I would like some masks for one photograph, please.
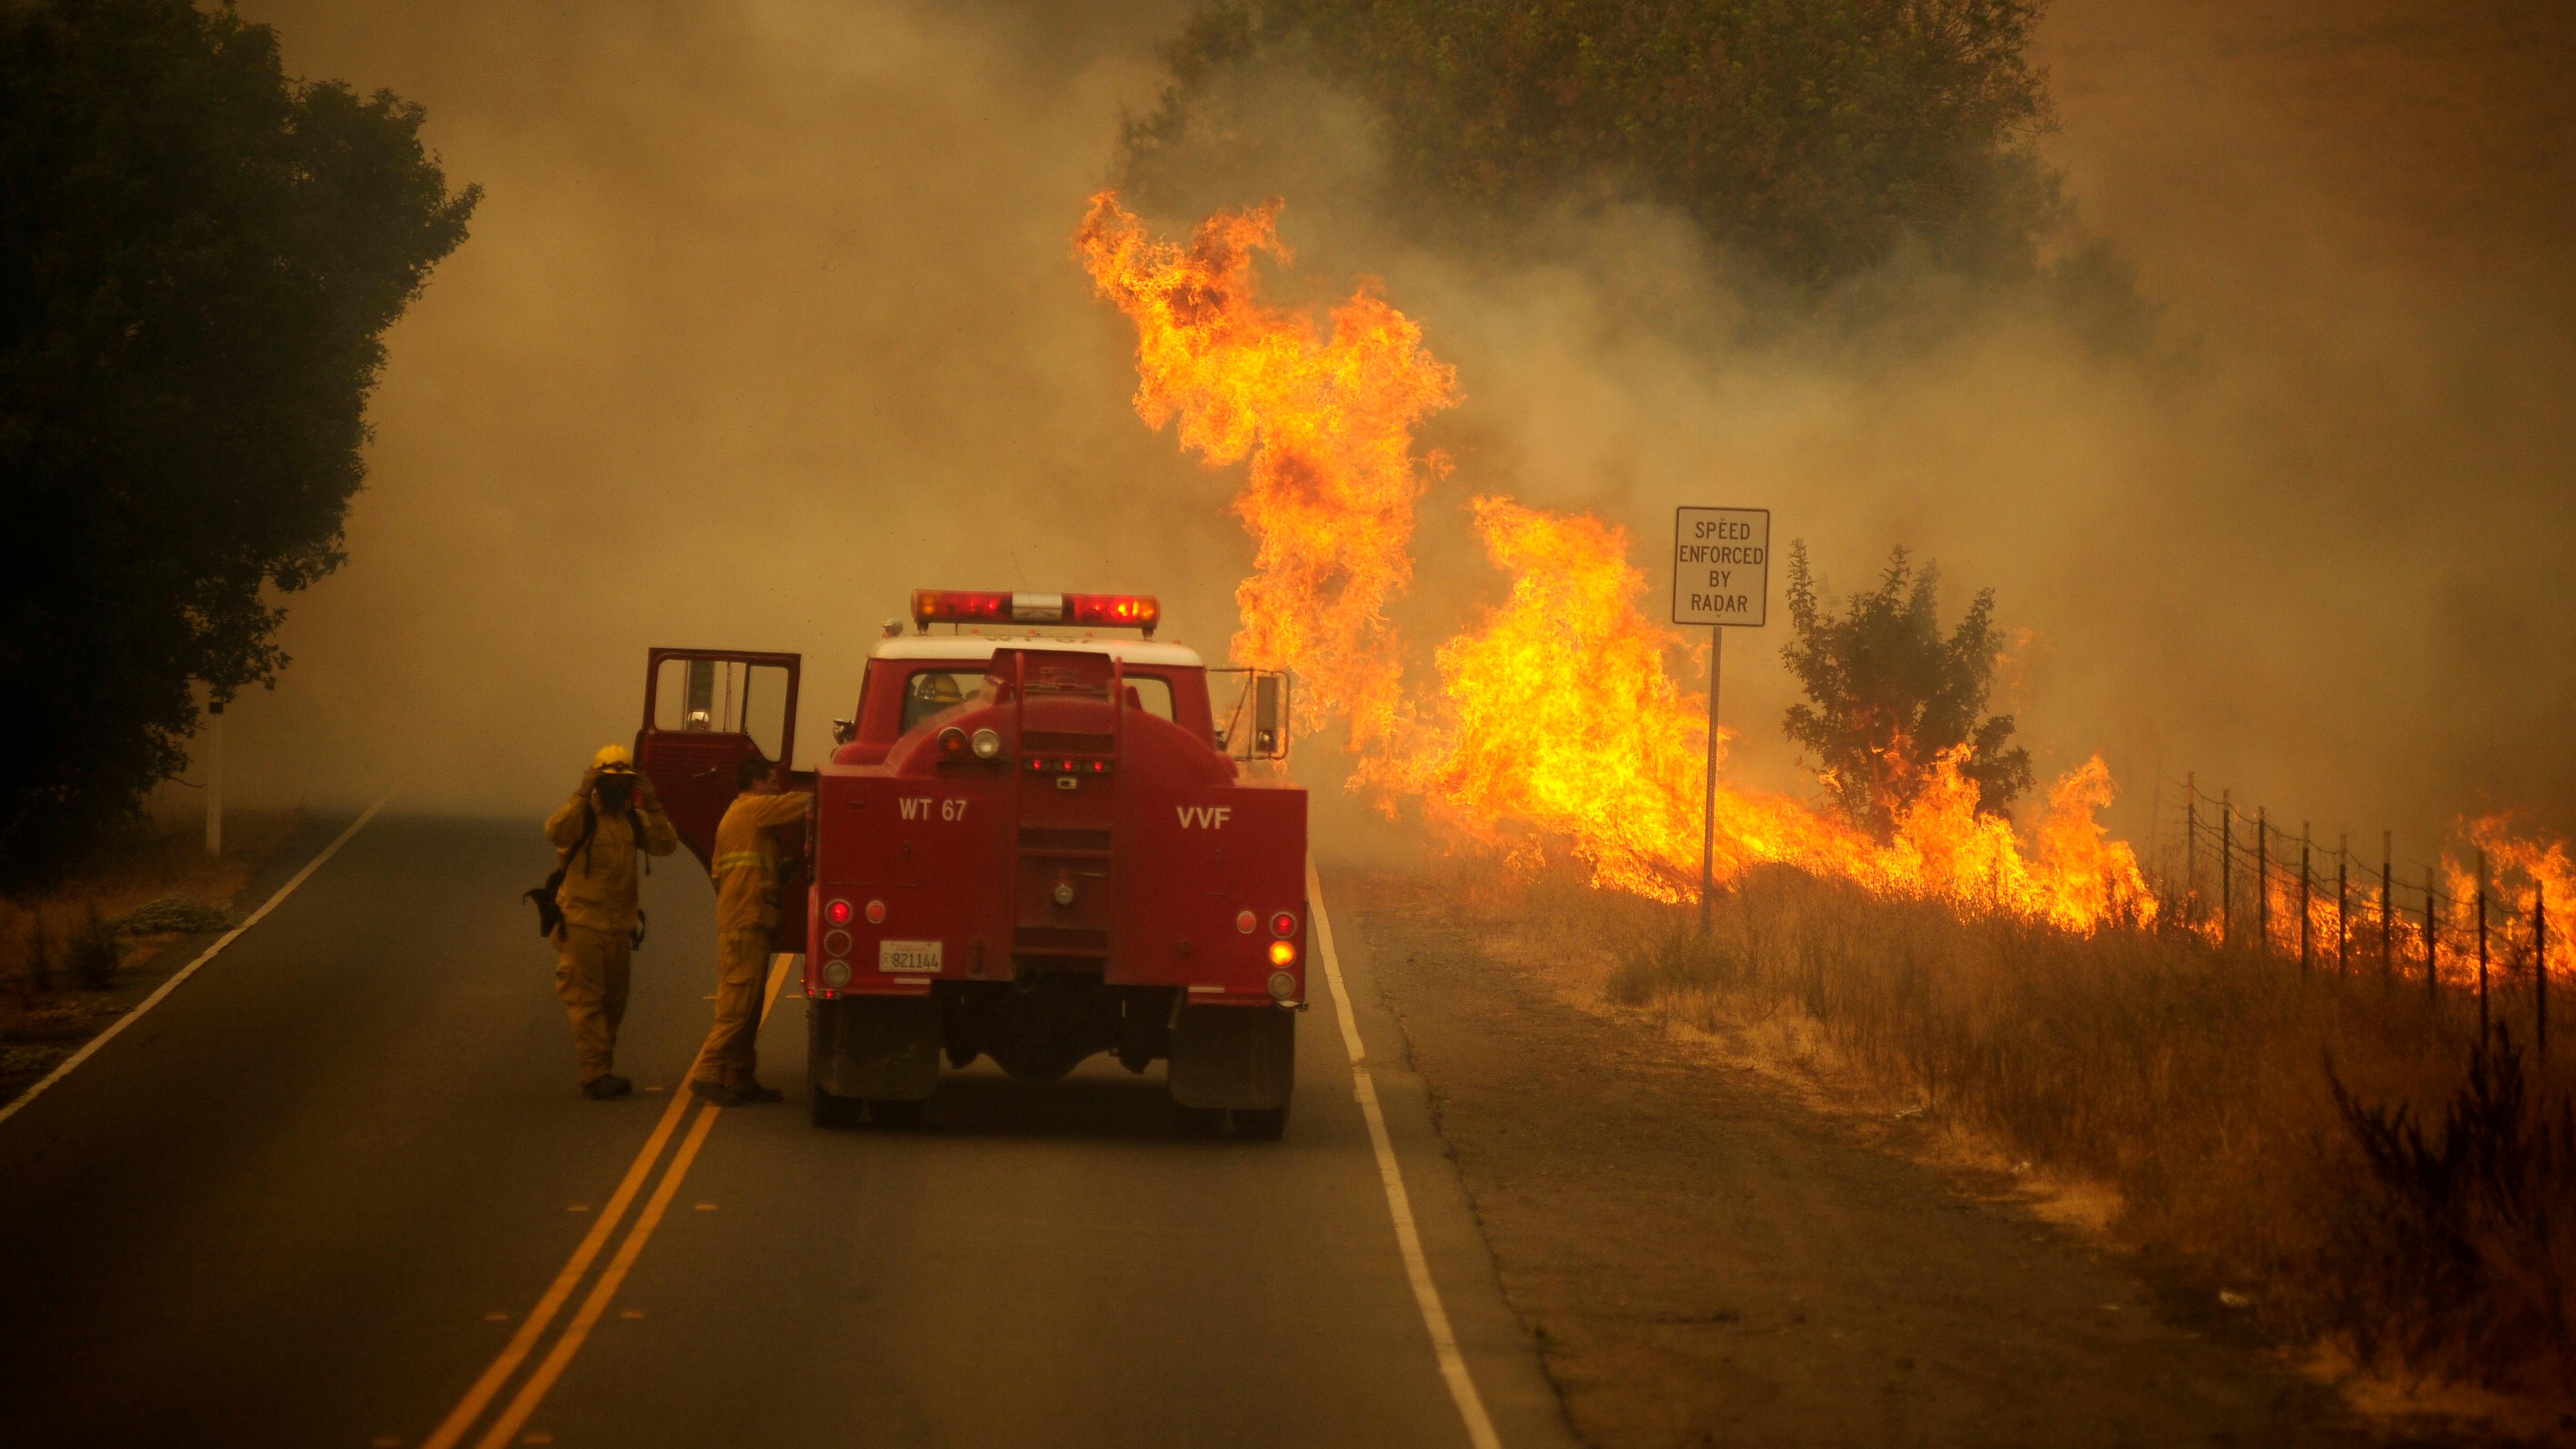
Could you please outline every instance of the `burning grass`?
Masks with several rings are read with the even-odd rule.
[[[1483,900],[1512,934],[1564,967],[1581,995],[1584,959],[1606,1001],[1762,1051],[1794,1050],[1788,1070],[1918,1108],[1936,1123],[2041,1176],[2110,1189],[2113,1235],[2183,1261],[2290,1338],[2317,1343],[2381,1376],[2468,1384],[2561,1414],[2576,1404],[2576,1064],[2562,1041],[2545,1067],[2530,1056],[2528,999],[2499,996],[2497,1041],[2480,1051],[2474,1004],[2451,992],[2435,1007],[2420,988],[2213,950],[2191,934],[2115,928],[2084,936],[2011,915],[1974,915],[1780,867],[1752,869],[1718,904],[1710,937],[1699,937],[1694,912],[1586,889],[1564,872]]]

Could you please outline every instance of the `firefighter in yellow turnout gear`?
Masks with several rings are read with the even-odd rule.
[[[690,1073],[690,1089],[721,1107],[778,1101],[782,1094],[756,1082],[756,1035],[760,1023],[762,987],[781,910],[777,845],[768,831],[804,821],[812,810],[811,794],[783,791],[772,766],[756,757],[744,760],[736,771],[739,794],[720,821],[715,836],[712,869],[717,894],[719,975],[713,1025]]]
[[[564,919],[553,935],[559,951],[555,986],[571,1023],[584,1094],[596,1099],[624,1097],[633,1089],[630,1081],[612,1071],[616,1036],[628,997],[633,935],[638,922],[638,855],[669,856],[679,840],[650,785],[637,774],[630,751],[612,744],[599,751],[570,799],[547,820],[544,832],[560,853],[563,876],[555,898]]]

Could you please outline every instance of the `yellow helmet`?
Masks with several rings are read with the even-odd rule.
[[[610,744],[598,750],[592,759],[592,768],[603,773],[614,774],[632,774],[636,772],[631,751],[625,746]]]

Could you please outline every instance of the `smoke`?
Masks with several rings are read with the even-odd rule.
[[[1093,302],[1067,236],[1107,168],[1119,110],[1147,103],[1158,83],[1153,43],[1178,22],[1173,6],[764,3],[715,7],[277,1],[243,7],[278,28],[289,72],[387,86],[429,108],[428,138],[455,180],[488,188],[472,236],[388,339],[392,358],[374,403],[370,486],[353,507],[346,568],[290,605],[282,643],[295,658],[275,694],[244,699],[227,721],[234,780],[256,794],[334,802],[368,798],[399,777],[414,808],[525,811],[558,797],[600,743],[631,737],[640,716],[645,649],[665,644],[799,650],[807,656],[798,759],[815,759],[832,716],[849,714],[866,650],[915,586],[1146,589],[1163,594],[1169,632],[1221,649],[1250,548],[1199,471],[1135,423],[1125,324]]]
[[[2567,610],[2576,292],[2549,268],[2576,205],[2544,136],[2564,134],[2569,25],[2537,10],[2514,23],[2452,12],[2391,32],[2385,3],[2322,20],[2255,7],[2066,4],[2042,32],[2065,129],[2050,142],[2089,221],[2133,260],[2160,321],[2146,350],[2106,356],[2044,309],[1970,304],[1904,272],[1879,281],[1942,325],[1746,337],[1742,292],[1675,218],[1647,209],[1567,214],[1472,258],[1413,246],[1365,208],[1366,136],[1347,107],[1287,91],[1247,102],[1298,136],[1186,204],[1286,199],[1281,231],[1301,254],[1271,295],[1326,303],[1371,273],[1458,373],[1462,404],[1423,430],[1456,469],[1423,500],[1415,588],[1396,612],[1417,646],[1448,636],[1503,592],[1465,526],[1472,492],[1597,513],[1632,530],[1650,577],[1676,503],[1766,505],[1836,584],[1862,584],[1898,540],[1941,561],[1955,608],[1990,583],[2006,623],[2030,629],[2009,700],[2046,776],[2103,749],[2129,793],[2111,823],[2144,842],[2155,774],[2188,771],[2360,839],[2384,823],[2426,854],[2459,811],[2514,804],[2576,830],[2576,622]],[[1110,166],[1118,116],[1150,105],[1182,6],[757,3],[704,15],[586,1],[548,5],[246,4],[279,28],[289,68],[419,99],[451,178],[488,187],[473,235],[394,334],[346,569],[290,605],[284,682],[230,716],[233,779],[280,798],[363,799],[400,776],[415,806],[521,812],[550,801],[598,744],[632,734],[650,644],[801,649],[808,667],[799,759],[846,708],[876,626],[917,586],[1144,589],[1164,596],[1168,634],[1220,653],[1252,549],[1225,505],[1240,477],[1210,474],[1133,415],[1132,331],[1090,293],[1067,238]],[[1722,709],[1747,784],[1801,786],[1777,723],[1792,694],[1772,629],[1728,639]],[[1323,790],[1318,834],[1349,823]]]

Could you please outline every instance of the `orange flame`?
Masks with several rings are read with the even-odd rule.
[[[1627,533],[1593,518],[1550,514],[1493,496],[1473,500],[1474,525],[1493,563],[1513,577],[1505,602],[1436,651],[1440,694],[1419,707],[1403,698],[1395,639],[1379,610],[1408,581],[1413,500],[1420,488],[1411,446],[1414,422],[1454,399],[1454,372],[1423,349],[1420,329],[1364,286],[1336,311],[1329,343],[1304,315],[1259,302],[1250,268],[1255,250],[1287,256],[1275,237],[1278,203],[1202,222],[1186,248],[1155,241],[1106,193],[1094,198],[1075,243],[1097,286],[1139,329],[1137,411],[1155,428],[1179,415],[1182,443],[1216,467],[1251,455],[1251,477],[1235,508],[1258,539],[1257,572],[1240,587],[1239,660],[1299,670],[1323,712],[1350,717],[1359,784],[1421,800],[1429,817],[1526,863],[1554,842],[1588,864],[1596,884],[1673,902],[1697,897],[1707,745],[1706,695],[1684,693],[1669,665],[1704,656],[1635,606],[1648,584],[1629,562]],[[1715,873],[1724,880],[1759,862],[1785,862],[1889,892],[1932,896],[2088,931],[2122,914],[2143,921],[2155,910],[2133,851],[2094,823],[2115,790],[2098,756],[2056,784],[2027,845],[2004,818],[1979,814],[1960,751],[1939,756],[1887,843],[1785,797],[1720,786],[1713,815]]]
[[[1401,651],[1382,609],[1410,583],[1410,537],[1421,472],[1446,471],[1436,454],[1417,464],[1411,447],[1414,421],[1454,402],[1454,370],[1423,350],[1420,328],[1363,286],[1332,312],[1330,337],[1320,339],[1308,315],[1259,301],[1252,266],[1256,252],[1292,260],[1275,231],[1279,202],[1207,218],[1184,247],[1150,238],[1141,223],[1106,192],[1094,196],[1074,243],[1099,292],[1138,328],[1136,411],[1157,431],[1177,416],[1180,442],[1213,469],[1251,457],[1249,481],[1233,506],[1256,539],[1255,571],[1236,590],[1242,624],[1231,649],[1239,664],[1296,670],[1314,719],[1349,717],[1354,748],[1373,749],[1393,730],[1401,695]]]
[[[2547,958],[2550,977],[2576,983],[2576,905],[2576,861],[2571,861],[2566,842],[2517,833],[2509,816],[2499,812],[2471,822],[2465,832],[2471,845],[2485,851],[2491,876],[2492,899],[2510,919],[2489,921],[2503,941],[2499,956],[2519,956],[2527,973],[2534,905],[2545,902],[2548,927]],[[2475,878],[2456,859],[2446,858],[2443,863],[2453,898],[2474,902]]]

